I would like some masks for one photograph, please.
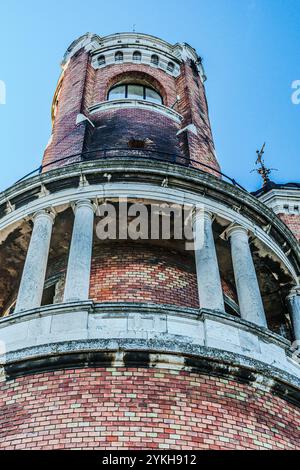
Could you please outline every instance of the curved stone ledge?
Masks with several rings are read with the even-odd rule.
[[[120,99],[114,100],[101,102],[96,104],[89,108],[90,114],[98,113],[103,111],[112,110],[116,110],[124,108],[133,108],[144,109],[162,114],[180,124],[183,119],[181,115],[172,109],[166,106],[159,104],[150,102],[143,100]]]
[[[163,353],[190,354],[203,357],[213,357],[222,362],[227,360],[233,364],[246,366],[255,370],[260,363],[260,371],[276,371],[282,377],[286,377],[287,382],[300,381],[300,366],[291,359],[289,352],[290,342],[266,329],[221,312],[183,308],[164,305],[123,303],[103,304],[95,304],[91,301],[52,305],[14,315],[0,320],[0,339],[2,346],[2,363],[4,367],[14,362],[27,362],[37,358],[51,356],[55,354],[72,354],[81,350],[105,351],[125,348]]]
[[[294,404],[300,405],[300,379],[282,370],[247,357],[206,347],[187,344],[183,345],[173,341],[120,339],[113,339],[109,340],[93,340],[66,342],[45,345],[14,352],[7,355],[2,374],[8,380],[24,375],[64,369],[92,367],[144,367],[173,369],[231,378],[246,383],[253,384],[256,388],[273,393]]]

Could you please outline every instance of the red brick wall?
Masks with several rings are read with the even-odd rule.
[[[114,64],[95,70],[91,66],[89,54],[83,50],[79,50],[70,60],[64,74],[57,112],[54,124],[52,141],[45,151],[43,163],[44,165],[63,157],[98,147],[121,147],[129,141],[132,136],[136,138],[143,139],[142,135],[151,134],[150,140],[155,142],[157,149],[177,154],[183,152],[186,158],[196,160],[199,164],[193,164],[205,171],[216,174],[213,170],[198,165],[204,163],[219,171],[219,166],[215,157],[204,87],[199,76],[192,67],[190,59],[181,66],[180,75],[177,79],[157,68],[142,64]],[[119,111],[120,119],[116,118],[117,112],[113,117],[110,113],[99,115],[89,114],[89,107],[107,99],[107,94],[111,86],[124,78],[144,79],[161,93],[165,106],[172,107],[183,116],[182,124],[178,126],[170,119],[165,118],[160,114],[153,112],[149,121],[148,114],[140,112],[135,113]],[[76,119],[77,113],[83,113],[95,123],[96,129],[84,122],[77,126]],[[177,137],[176,132],[191,124],[197,127],[197,135],[186,130]],[[46,168],[48,170],[56,166],[64,165],[71,162],[68,160]],[[109,135],[109,139],[104,141],[98,134],[104,133]],[[180,98],[179,102],[175,104],[178,94]]]
[[[157,449],[161,448],[182,449],[300,449],[300,409],[278,397],[249,385],[221,378],[183,371],[146,368],[93,368],[51,372],[26,376],[0,383],[0,449],[7,449],[94,449]]]
[[[197,308],[199,304],[198,300],[197,283],[194,260],[179,253],[170,252],[162,248],[149,247],[135,243],[136,244],[120,244],[101,247],[98,252],[94,252],[91,271],[90,298],[98,302],[127,302],[147,302],[161,304],[167,304]]]
[[[204,87],[199,76],[193,68],[190,59],[181,66],[181,75],[176,79],[177,83],[177,92],[181,97],[178,107],[178,111],[183,115],[184,119],[182,128],[192,123],[197,127],[197,135],[190,132],[187,134],[190,158],[220,170],[218,163],[215,158],[214,145],[209,117],[208,108]],[[205,171],[214,173],[212,171],[196,163],[192,165]]]
[[[76,125],[76,117],[82,110],[84,97],[86,92],[86,85],[87,75],[90,68],[88,55],[82,49],[71,60],[64,74],[56,115],[53,126],[53,132],[52,141],[45,151],[43,162],[43,166],[53,161],[63,157],[81,152],[84,146],[85,124]],[[52,166],[45,169],[47,170],[54,169]]]
[[[114,244],[104,245],[93,250],[89,297],[96,302],[148,302],[158,304],[166,304],[194,308],[199,308],[197,281],[193,254],[187,255],[164,248],[134,243],[118,243]],[[59,275],[65,275],[67,267],[67,257],[54,259],[50,261],[47,269],[46,280]],[[235,290],[226,280],[222,278],[222,286],[224,293],[234,301],[238,302]]]
[[[156,112],[137,108],[128,108],[126,109],[110,110],[97,113],[93,118],[97,127],[92,134],[89,149],[110,148],[115,148],[117,143],[117,147],[124,149],[128,149],[128,143],[131,139],[148,141],[145,149],[153,151],[164,152],[175,155],[181,154],[181,143],[176,134],[181,126],[169,118]],[[167,159],[172,157],[162,155],[158,155]]]
[[[283,222],[288,226],[293,233],[299,242],[300,240],[300,215],[294,214],[287,214],[281,213],[283,214],[278,214],[278,215]]]

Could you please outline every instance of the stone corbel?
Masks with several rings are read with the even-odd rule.
[[[51,193],[50,192],[49,189],[48,191],[44,184],[41,184],[41,187],[40,192],[38,196],[40,198],[47,196]]]

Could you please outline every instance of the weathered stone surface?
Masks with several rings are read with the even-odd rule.
[[[47,211],[40,211],[35,216],[33,230],[24,268],[18,294],[16,306],[16,312],[24,311],[38,307],[41,305],[43,291],[49,251],[52,229],[54,218],[53,214]]]

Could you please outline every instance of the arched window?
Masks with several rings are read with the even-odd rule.
[[[105,64],[106,60],[105,61],[105,57],[104,55],[100,55],[98,58],[98,65],[102,65]]]
[[[125,84],[119,84],[112,87],[109,91],[108,96],[108,100],[128,99],[135,100],[143,100],[160,104],[164,104],[161,95],[154,89],[146,85],[141,84],[137,83],[127,83]]]
[[[141,62],[142,56],[140,52],[139,51],[135,51],[133,54],[133,61],[137,62]]]
[[[173,62],[169,62],[167,68],[168,71],[172,72],[174,71],[174,67],[175,67]]]
[[[121,51],[117,51],[115,54],[115,62],[122,62],[123,60],[123,53]]]
[[[158,66],[159,64],[159,57],[155,54],[154,53],[151,57],[151,64]]]

